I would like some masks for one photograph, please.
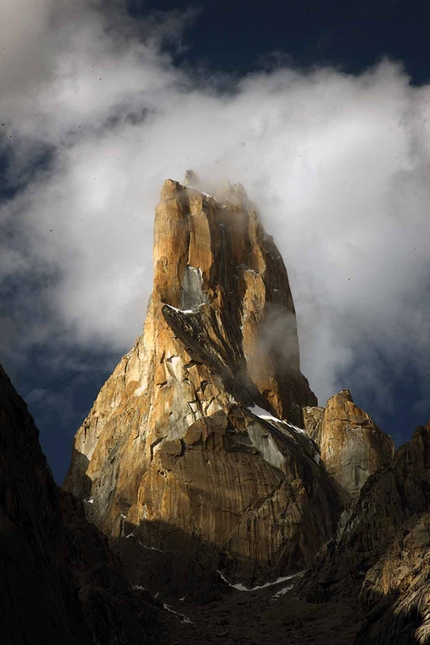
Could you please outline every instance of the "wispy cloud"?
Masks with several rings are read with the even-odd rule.
[[[341,386],[355,387],[385,406],[387,377],[398,381],[407,367],[420,371],[430,358],[428,241],[430,237],[429,136],[430,87],[412,87],[400,66],[386,60],[357,77],[327,68],[304,72],[284,66],[238,79],[217,78],[176,66],[171,48],[183,46],[183,29],[190,17],[163,13],[136,24],[110,4],[39,0],[28,6],[15,0],[4,5],[8,20],[1,20],[0,35],[7,49],[0,70],[0,107],[4,149],[8,154],[10,179],[19,190],[3,205],[0,274],[7,305],[3,312],[3,343],[18,350],[33,343],[48,343],[52,334],[60,334],[70,346],[109,347],[126,352],[141,329],[152,278],[151,254],[153,213],[161,183],[168,177],[182,179],[186,168],[193,167],[207,186],[223,178],[242,182],[260,211],[264,226],[274,237],[289,270],[299,321],[303,370],[322,402]],[[422,387],[429,386],[424,372]]]

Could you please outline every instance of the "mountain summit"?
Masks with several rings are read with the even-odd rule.
[[[266,235],[242,186],[225,185],[215,198],[200,191],[196,175],[188,171],[185,183],[166,181],[156,213],[154,253],[154,287],[142,336],[104,385],[87,419],[76,434],[72,462],[65,484],[68,493],[57,489],[38,445],[36,428],[23,402],[0,367],[0,439],[3,451],[0,473],[0,557],[2,636],[14,645],[31,642],[99,643],[103,645],[170,642],[183,645],[225,641],[324,645],[335,640],[343,645],[424,645],[430,638],[429,566],[430,542],[430,423],[417,429],[410,442],[394,451],[393,442],[353,400],[349,389],[342,389],[321,408],[300,370],[295,312],[286,269],[272,239]],[[148,592],[158,592],[173,605],[153,600]]]
[[[241,185],[227,186],[218,200],[188,185],[196,178],[189,172],[187,185],[170,180],[165,181],[156,211],[154,241],[154,285],[143,333],[103,387],[89,415],[75,437],[73,459],[64,487],[86,501],[87,516],[130,555],[133,583],[140,584],[149,570],[145,558],[150,550],[170,555],[170,568],[186,557],[250,582],[308,567],[321,544],[331,538],[341,506],[336,487],[321,463],[317,445],[303,430],[302,407],[316,405],[316,399],[300,369],[295,311],[286,269],[272,238],[265,234],[254,208]]]

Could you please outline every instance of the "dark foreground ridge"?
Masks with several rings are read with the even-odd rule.
[[[38,441],[38,432],[24,402],[16,392],[6,374],[0,365],[0,641],[6,645],[44,645],[48,644],[83,645],[106,644],[137,645],[165,642],[164,631],[158,618],[158,610],[151,597],[144,592],[132,591],[123,573],[120,561],[109,549],[107,538],[85,519],[81,502],[55,485]]]

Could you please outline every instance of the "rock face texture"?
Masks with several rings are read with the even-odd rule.
[[[357,497],[362,487],[370,475],[389,463],[394,451],[394,445],[391,437],[380,430],[368,414],[355,405],[349,390],[345,389],[329,399],[325,409],[318,407],[305,407],[303,411],[305,428],[310,437],[315,440],[320,449],[321,455],[328,472],[335,480],[339,486],[344,500],[348,501]]]
[[[303,424],[306,432],[319,447],[321,446],[322,432],[322,427],[325,408],[320,406],[307,406],[302,409]]]
[[[119,561],[109,550],[106,538],[85,519],[81,503],[55,485],[38,442],[38,432],[24,402],[16,392],[0,365],[0,624],[1,642],[10,645],[61,643],[68,645],[98,645],[157,643],[163,642],[163,631],[158,623],[155,607],[149,603],[150,598],[141,593],[131,591],[126,581]]]
[[[320,545],[332,536],[341,506],[338,495],[321,462],[316,444],[299,428],[302,406],[316,406],[316,400],[300,370],[295,313],[286,268],[271,238],[266,235],[241,185],[232,188],[219,200],[169,179],[164,185],[156,212],[154,251],[154,285],[143,334],[104,385],[87,419],[76,435],[72,462],[64,487],[85,501],[86,515],[117,543],[135,584],[140,584],[149,570],[144,557],[162,552],[174,568],[185,555],[204,568],[210,562],[238,580],[262,580],[271,572],[295,571],[310,565]],[[199,578],[187,559],[181,578],[186,586],[187,571]]]
[[[412,517],[404,523],[387,550],[367,575],[362,591],[363,604],[368,613],[367,621],[356,637],[357,645],[364,645],[368,643],[372,645],[423,645],[430,640],[430,593],[429,589],[430,575],[429,561],[430,553],[430,513],[426,512]]]
[[[311,575],[310,592],[309,597],[320,601],[330,597],[347,595],[362,602],[368,614],[368,620],[356,638],[357,645],[402,645],[428,643],[430,636],[430,596],[428,590],[430,575],[428,560],[430,545],[429,519],[430,509],[430,421],[426,427],[419,427],[415,432],[411,441],[398,449],[389,464],[368,479],[354,505],[338,543],[325,553]]]

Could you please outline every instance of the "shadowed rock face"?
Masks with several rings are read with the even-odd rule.
[[[132,592],[125,578],[119,561],[110,551],[105,536],[86,520],[81,503],[55,485],[38,441],[38,432],[24,402],[16,392],[0,365],[0,624],[1,642],[10,645],[58,643],[69,645],[99,645],[157,643],[163,642],[163,633],[156,618],[156,609],[148,604],[149,596]]]
[[[326,408],[314,407],[307,407],[303,409],[304,422],[307,433],[319,446],[322,458],[329,473],[340,487],[343,498],[346,502],[357,497],[362,487],[370,475],[389,463],[394,451],[394,445],[391,437],[380,430],[368,414],[355,405],[349,390],[345,389],[327,400]]]
[[[222,202],[169,179],[164,185],[156,212],[154,250],[154,285],[143,334],[104,385],[90,413],[75,437],[73,460],[64,487],[85,501],[87,516],[117,543],[135,584],[143,580],[147,566],[138,564],[161,550],[170,562],[172,552],[186,553],[207,568],[218,566],[220,556],[224,571],[243,580],[261,580],[271,572],[294,571],[310,565],[321,543],[331,537],[340,508],[339,496],[320,462],[317,445],[295,426],[301,423],[300,407],[316,405],[316,400],[300,370],[295,314],[286,268],[271,238],[265,234],[241,186],[229,189]]]
[[[430,421],[426,426],[417,428],[411,441],[397,450],[390,465],[372,478],[357,503],[354,522],[350,522],[346,527],[343,547],[353,551],[355,563],[360,562],[364,578],[360,587],[360,593],[365,608],[369,614],[367,623],[356,639],[359,644],[421,645],[430,641],[430,597],[428,585],[430,573],[428,556],[430,552]],[[363,552],[358,553],[358,547],[361,543]],[[351,550],[351,544],[358,545]]]
[[[363,604],[368,613],[367,620],[356,639],[357,645],[423,645],[429,642],[430,634],[430,598],[429,585],[430,569],[429,565],[430,551],[430,513],[426,512],[412,517],[404,523],[385,553],[367,574],[362,590]]]
[[[368,479],[352,508],[338,543],[325,553],[305,584],[309,598],[321,600],[348,595],[364,605],[369,617],[356,639],[357,645],[414,645],[427,643],[430,635],[430,598],[428,590],[429,571],[428,558],[430,551],[430,423],[425,427],[419,427],[415,432],[412,440],[397,450],[389,464]]]

